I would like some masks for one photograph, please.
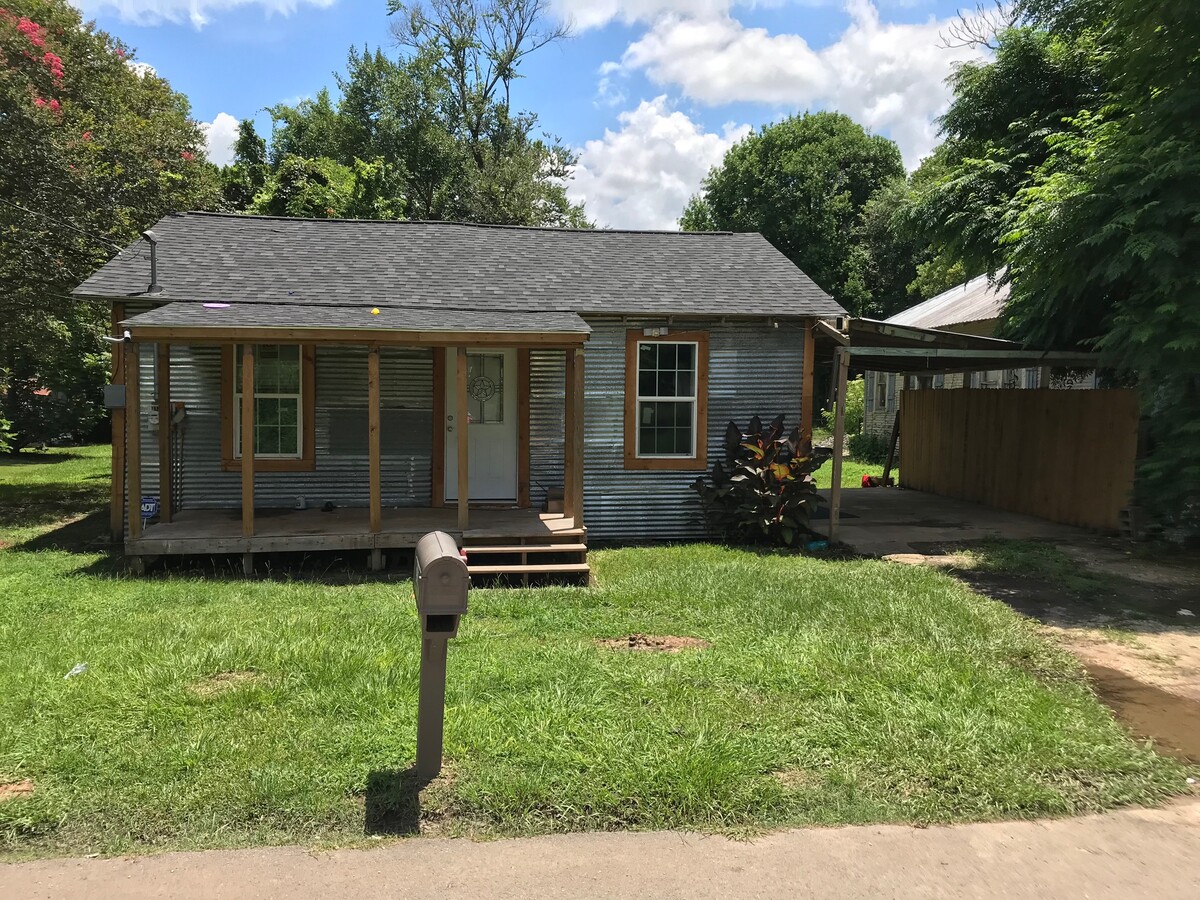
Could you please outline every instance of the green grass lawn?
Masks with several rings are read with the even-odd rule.
[[[870,561],[839,562],[702,546],[601,551],[593,555],[598,587],[477,591],[451,652],[446,734],[447,776],[421,794],[419,818],[440,833],[489,835],[596,829],[678,828],[735,832],[809,823],[934,822],[1062,814],[1158,800],[1184,790],[1185,769],[1133,742],[1094,697],[1074,660],[1038,635],[1034,625],[935,570]],[[6,510],[5,537],[15,545],[0,554],[0,781],[33,781],[32,795],[0,801],[0,852],[13,856],[279,843],[356,844],[368,834],[405,832],[419,815],[405,771],[414,758],[419,637],[409,583],[223,580],[189,575],[135,579],[121,576],[105,557],[32,532],[56,522],[55,501],[77,514],[103,498],[104,453],[88,450],[80,459],[0,467],[0,492],[21,498],[33,524]],[[635,633],[701,637],[712,647],[673,654],[605,650],[596,641]],[[69,681],[62,676],[80,661],[91,669]]]
[[[843,461],[842,476],[842,488],[860,488],[863,474],[882,477],[884,466],[861,462],[846,457]],[[826,489],[832,486],[832,462],[828,461],[812,475],[819,488]],[[894,468],[891,477],[898,480],[899,476],[899,468]]]

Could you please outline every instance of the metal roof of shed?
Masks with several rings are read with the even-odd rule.
[[[1008,284],[996,285],[985,274],[974,279],[950,289],[887,319],[887,323],[925,328],[947,328],[951,326],[1000,318],[1010,291]]]

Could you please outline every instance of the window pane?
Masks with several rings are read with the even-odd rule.
[[[644,402],[639,405],[639,451],[642,455],[657,456],[691,456],[693,452],[692,402]]]
[[[468,354],[468,407],[470,418],[470,424],[503,424],[505,415],[504,392],[504,356],[500,354]]]
[[[653,343],[642,343],[639,348],[639,367],[642,369],[653,369],[657,367],[657,345]]]
[[[280,425],[286,428],[296,429],[298,426],[298,415],[299,401],[294,399],[277,400],[278,406],[278,420]]]
[[[667,343],[659,343],[658,365],[659,369],[674,369],[677,363],[677,349],[678,345]]]
[[[695,375],[694,371],[685,371],[679,373],[677,381],[677,396],[688,397],[695,395]]]
[[[677,365],[679,369],[694,369],[695,365],[695,352],[696,348],[694,344],[680,344],[678,348]]]
[[[279,453],[287,455],[299,455],[298,436],[298,431],[294,428],[279,428]]]
[[[641,396],[654,396],[657,386],[656,375],[654,370],[642,370],[639,375],[639,384],[638,391]]]
[[[669,372],[660,370],[658,374],[658,387],[657,396],[666,397],[672,397],[677,395],[676,386],[676,374],[672,371]]]

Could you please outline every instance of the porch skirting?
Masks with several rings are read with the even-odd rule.
[[[469,526],[465,531],[458,529],[458,507],[383,509],[380,533],[372,533],[368,508],[339,508],[327,513],[321,510],[263,509],[255,510],[255,534],[244,537],[240,509],[190,509],[178,511],[171,522],[150,525],[137,537],[125,541],[126,556],[204,555],[399,549],[412,549],[420,538],[431,531],[444,531],[465,545],[502,542],[538,544],[569,539],[582,543],[587,531],[568,516],[525,509],[471,509]]]

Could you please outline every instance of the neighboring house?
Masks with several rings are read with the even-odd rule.
[[[885,324],[916,327],[986,337],[995,337],[1009,292],[1008,284],[997,286],[984,275],[948,290],[885,320]],[[868,371],[864,375],[864,432],[890,439],[902,390],[919,386],[916,378],[899,375]],[[1046,374],[1037,367],[969,373],[934,374],[920,386],[936,388],[1036,388],[1042,385]],[[1053,386],[1076,387],[1094,387],[1094,377],[1088,377]]]
[[[698,537],[703,533],[690,483],[710,467],[728,421],[785,413],[790,422],[811,422],[814,322],[846,313],[761,235],[551,230],[418,222],[306,220],[191,213],[167,217],[148,233],[151,244],[120,254],[75,291],[76,296],[113,303],[115,334],[128,334],[118,351],[113,433],[129,435],[114,451],[114,526],[131,558],[200,553],[253,553],[331,549],[368,551],[377,567],[385,550],[410,547],[428,530],[446,529],[472,547],[473,571],[485,560],[507,571],[587,571],[581,557],[586,540],[629,541]]]

